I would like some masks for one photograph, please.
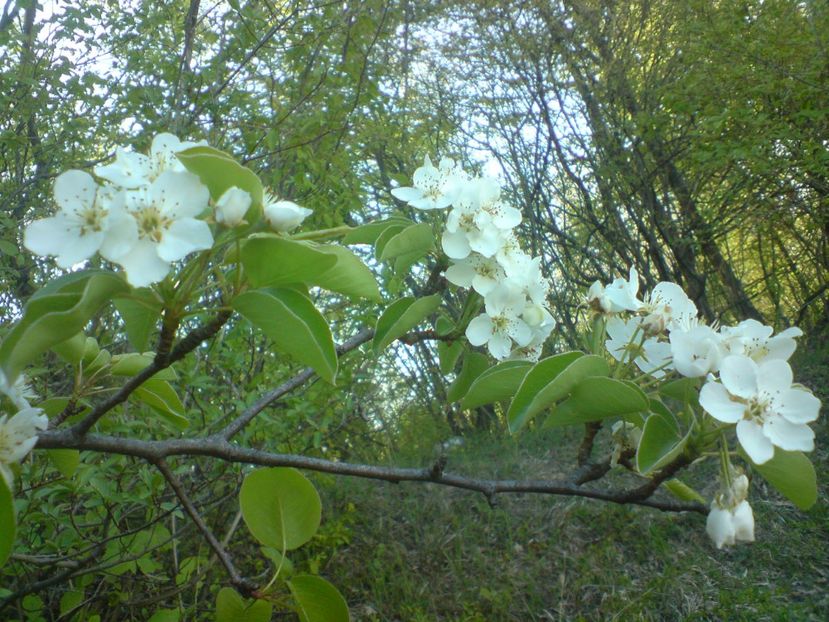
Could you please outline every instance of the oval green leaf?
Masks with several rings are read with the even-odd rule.
[[[461,402],[461,407],[466,409],[473,408],[498,401],[512,398],[533,364],[528,361],[503,361],[488,369],[474,380]]]
[[[283,286],[298,283],[311,282],[333,268],[338,261],[338,257],[333,253],[324,252],[315,244],[307,242],[290,240],[273,235],[264,235],[250,238],[241,249],[241,261],[249,281],[253,287],[262,287]]]
[[[309,575],[297,575],[287,583],[297,605],[297,612],[301,622],[349,622],[350,616],[346,602],[335,586],[319,576]]]
[[[252,206],[261,206],[263,202],[263,186],[258,176],[251,170],[241,165],[229,154],[208,146],[197,146],[177,153],[177,157],[188,170],[198,176],[208,188],[214,201],[218,200],[226,190],[234,186],[246,191],[252,196]]]
[[[280,551],[292,550],[304,544],[311,539],[319,527],[321,516],[321,505],[319,496],[312,483],[294,468],[260,468],[248,474],[243,482],[240,493],[240,504],[244,521],[255,538],[264,545]]]
[[[403,217],[393,217],[388,219],[380,221],[368,223],[355,228],[348,232],[342,239],[342,244],[375,244],[379,236],[387,229],[392,226],[397,227],[399,231],[415,223]]]
[[[278,348],[314,370],[319,376],[332,384],[335,383],[338,364],[336,350],[329,326],[322,315],[308,298],[294,289],[281,289],[250,291],[237,296],[232,302],[233,308],[246,318],[272,340]]]
[[[600,376],[591,376],[580,379],[572,389],[571,399],[575,408],[585,414],[583,421],[595,421],[611,417],[621,416],[626,414],[647,411],[649,407],[649,400],[642,390],[631,383]]]
[[[672,417],[667,416],[659,412],[654,412],[646,419],[636,456],[636,463],[638,471],[643,475],[647,475],[670,463],[683,452],[688,442],[692,430],[681,436]]]
[[[185,415],[185,409],[175,390],[167,381],[151,378],[138,387],[130,396],[147,405],[165,421],[181,432],[189,426],[189,421]]]
[[[320,275],[312,278],[309,282],[330,291],[341,293],[351,298],[364,298],[376,301],[381,301],[382,297],[376,280],[370,269],[351,251],[345,247],[334,245],[318,245],[315,250],[334,255],[337,259],[335,265]]]
[[[269,622],[272,617],[272,604],[264,600],[247,601],[232,588],[226,587],[219,591],[216,601],[216,622]]]
[[[378,354],[395,340],[419,324],[438,308],[441,302],[440,296],[436,294],[424,298],[404,297],[391,304],[378,319],[373,340],[373,351]]]
[[[427,224],[422,223],[409,226],[395,234],[386,241],[379,255],[379,260],[386,261],[399,257],[421,257],[434,248],[434,236],[431,227]]]
[[[464,356],[463,364],[460,372],[456,378],[449,387],[447,391],[447,401],[452,402],[460,400],[468,391],[471,385],[481,374],[485,372],[489,364],[489,358],[482,353],[471,351]]]
[[[113,296],[129,289],[125,281],[114,273],[96,271],[77,278],[66,284],[58,292],[33,297],[24,309],[22,318],[10,331],[0,347],[0,364],[8,379],[15,379],[26,365],[48,349],[71,338],[83,329],[86,324]]]
[[[569,394],[575,384],[584,377],[606,375],[610,372],[607,362],[601,357],[593,355],[584,355],[580,352],[566,352],[544,359],[533,366],[523,379],[510,406],[507,417],[510,431],[515,433],[533,417]]]
[[[808,458],[800,451],[785,451],[775,446],[775,452],[772,459],[761,465],[752,464],[754,469],[771,485],[800,509],[807,510],[813,506],[817,499],[817,490],[816,475],[814,467]],[[749,460],[743,451],[739,450],[745,459]]]

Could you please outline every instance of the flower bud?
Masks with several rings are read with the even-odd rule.
[[[272,228],[281,232],[287,232],[295,228],[301,224],[303,220],[311,214],[312,210],[300,206],[290,201],[284,200],[279,201],[267,201],[264,207],[264,217]]]
[[[223,224],[228,227],[235,227],[242,223],[244,216],[250,207],[252,199],[249,193],[235,186],[233,186],[224,192],[216,203],[215,210],[215,218],[217,222]]]

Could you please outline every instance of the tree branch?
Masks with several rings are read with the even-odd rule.
[[[226,550],[216,538],[199,513],[198,510],[190,499],[180,482],[169,468],[164,459],[152,461],[165,478],[175,493],[184,509],[205,538],[227,571],[234,586],[238,588],[244,595],[249,596],[257,587],[239,574]]]
[[[133,456],[156,463],[170,456],[207,456],[231,462],[271,466],[284,466],[320,472],[393,482],[427,482],[479,492],[488,496],[503,493],[528,493],[583,497],[621,504],[632,504],[655,508],[663,511],[707,513],[708,509],[702,504],[654,500],[649,498],[661,483],[685,464],[682,457],[661,471],[644,485],[630,490],[611,491],[582,488],[576,481],[534,480],[493,480],[467,477],[444,472],[441,468],[401,468],[339,462],[297,455],[275,453],[239,446],[218,435],[200,439],[142,440],[101,435],[76,436],[71,429],[47,431],[39,435],[37,447],[45,449],[67,448]]]

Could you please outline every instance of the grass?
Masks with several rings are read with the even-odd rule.
[[[322,489],[327,516],[349,515],[350,535],[320,570],[343,590],[355,621],[447,621],[668,620],[823,621],[829,619],[829,428],[826,412],[815,426],[818,449],[811,456],[817,470],[820,490],[818,503],[808,512],[801,512],[755,477],[750,497],[756,518],[756,543],[716,551],[707,538],[703,516],[662,513],[651,509],[615,506],[587,500],[524,495],[498,497],[494,508],[481,495],[424,484],[388,484],[340,479]],[[557,477],[561,465],[571,464],[576,430],[552,430],[511,438],[501,435],[471,437],[450,455],[448,470],[500,477]],[[826,404],[827,365],[806,361],[795,375],[817,390]],[[397,457],[397,462],[430,463],[429,451]],[[704,480],[695,482],[709,494]]]

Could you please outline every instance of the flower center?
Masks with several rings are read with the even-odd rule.
[[[156,206],[151,206],[143,209],[135,216],[138,224],[138,231],[140,239],[147,239],[160,244],[164,231],[172,224],[172,220],[162,215]]]

